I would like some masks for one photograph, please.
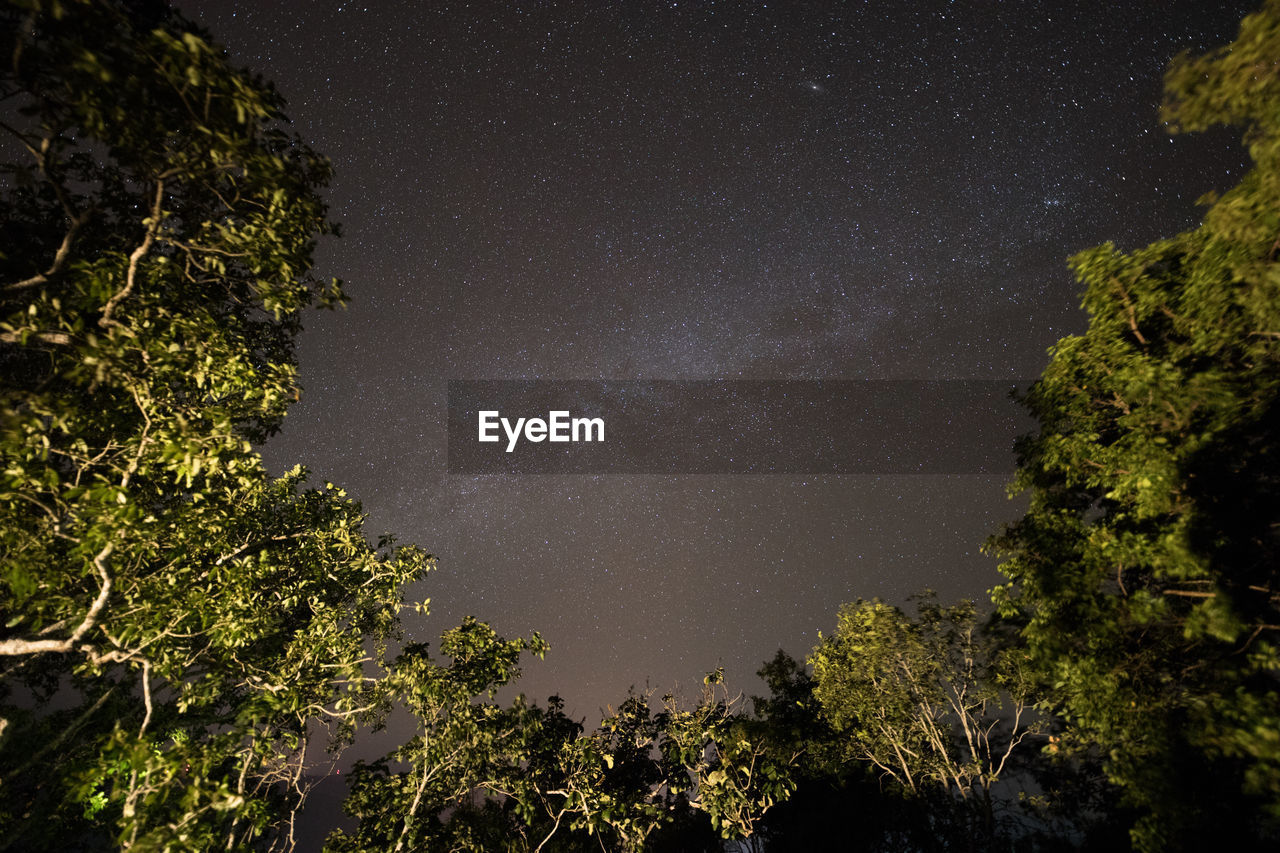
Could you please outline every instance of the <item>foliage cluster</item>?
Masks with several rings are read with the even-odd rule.
[[[304,792],[307,745],[318,737],[340,743],[387,700],[370,688],[370,651],[392,636],[403,586],[430,567],[425,554],[363,537],[359,507],[334,486],[306,490],[302,470],[270,479],[250,443],[268,437],[298,394],[292,346],[302,307],[339,303],[340,287],[309,274],[315,238],[331,230],[320,193],[329,173],[327,163],[284,129],[280,98],[263,81],[231,68],[207,38],[160,5],[19,2],[3,7],[2,130],[24,158],[7,164],[0,204],[0,453],[0,591],[3,601],[0,755],[3,759],[0,845],[12,850],[116,843],[136,849],[209,848],[271,838],[286,844]]]
[[[1087,332],[1058,342],[1049,365],[1025,399],[1041,428],[1020,442],[1017,488],[1030,494],[1031,511],[994,541],[1010,583],[995,592],[1003,614],[1023,625],[1022,637],[1044,682],[1044,700],[1068,722],[1064,746],[1100,753],[1106,775],[1140,813],[1133,840],[1143,850],[1199,849],[1235,838],[1244,847],[1276,839],[1280,823],[1280,670],[1276,642],[1280,624],[1280,446],[1276,431],[1280,418],[1280,125],[1280,4],[1272,2],[1245,20],[1235,43],[1199,58],[1179,57],[1167,72],[1164,117],[1174,132],[1201,130],[1218,123],[1242,124],[1254,167],[1235,188],[1204,200],[1208,207],[1202,227],[1128,254],[1106,244],[1072,260],[1090,318]]]

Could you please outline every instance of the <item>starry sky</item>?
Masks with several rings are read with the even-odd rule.
[[[353,301],[346,311],[311,314],[299,348],[304,396],[264,454],[274,471],[302,462],[363,501],[371,535],[387,530],[438,555],[441,568],[412,592],[433,598],[432,615],[409,622],[409,635],[424,641],[473,613],[509,636],[539,629],[552,645],[547,661],[528,664],[521,688],[536,700],[557,692],[588,726],[634,687],[691,686],[719,664],[741,690],[760,691],[754,672],[779,646],[803,657],[844,601],[877,596],[897,603],[926,586],[946,597],[982,597],[1000,577],[979,545],[1020,509],[1004,495],[1008,473],[977,475],[449,475],[446,463],[446,389],[449,379],[1022,379],[1039,374],[1052,342],[1085,326],[1066,258],[1106,239],[1131,249],[1197,223],[1196,197],[1238,181],[1245,158],[1231,131],[1171,139],[1157,119],[1163,69],[1173,54],[1228,43],[1253,3],[1232,0],[811,2],[381,2],[186,0],[178,4],[244,64],[275,82],[288,100],[295,130],[336,164],[329,200],[345,236],[322,246],[319,272],[344,278]]]

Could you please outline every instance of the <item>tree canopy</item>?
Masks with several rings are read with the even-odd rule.
[[[293,346],[303,309],[341,304],[342,288],[312,273],[316,239],[335,232],[322,198],[330,165],[287,129],[282,100],[268,82],[232,67],[210,37],[163,3],[13,0],[3,6],[0,127],[12,152],[0,198],[0,556],[0,666],[0,849],[290,849],[319,749],[341,749],[360,725],[378,726],[393,703],[415,715],[419,733],[381,761],[356,766],[347,807],[360,826],[330,839],[331,849],[403,849],[444,842],[484,850],[486,824],[537,848],[572,835],[638,848],[653,833],[700,808],[726,837],[748,835],[757,816],[787,792],[787,758],[775,761],[740,728],[741,715],[722,696],[654,716],[644,697],[633,697],[588,736],[559,708],[493,702],[495,691],[517,678],[522,653],[547,649],[539,636],[507,640],[473,618],[443,636],[437,660],[418,642],[394,652],[404,588],[434,564],[416,548],[365,538],[361,508],[337,486],[307,487],[303,468],[272,479],[252,445],[270,437],[299,393]]]
[[[281,99],[266,82],[229,66],[219,47],[163,4],[17,2],[3,7],[2,131],[22,158],[6,164],[0,204],[0,455],[0,590],[3,594],[0,846],[19,850],[114,841],[135,849],[194,848],[289,841],[292,815],[303,798],[306,745],[326,731],[339,742],[385,701],[370,690],[370,650],[394,633],[402,586],[431,565],[420,551],[366,540],[359,507],[334,486],[307,490],[302,470],[269,478],[251,443],[268,437],[298,394],[292,343],[303,307],[340,303],[342,290],[310,273],[316,238],[331,231],[321,194],[329,164],[285,130]]]
[[[992,787],[1017,764],[1019,746],[1044,727],[1031,713],[1032,682],[1018,650],[1002,648],[1001,637],[984,629],[972,601],[945,608],[928,596],[919,600],[916,618],[880,601],[858,601],[840,608],[836,633],[824,638],[810,656],[816,682],[812,691],[836,732],[844,755],[871,764],[883,778],[911,797],[941,792],[961,800],[973,836],[992,840],[998,818]]]
[[[1270,2],[1245,20],[1235,43],[1201,57],[1180,56],[1167,72],[1164,117],[1173,132],[1196,131],[1217,124],[1241,124],[1254,167],[1235,188],[1204,200],[1208,207],[1202,227],[1126,254],[1108,243],[1072,259],[1090,319],[1086,333],[1059,341],[1047,369],[1025,398],[1041,428],[1018,445],[1020,468],[1015,488],[1030,493],[1031,511],[994,542],[1010,582],[996,593],[1007,617],[1025,622],[1023,635],[1040,668],[1054,708],[1069,722],[1068,735],[1077,746],[1102,751],[1106,773],[1142,815],[1133,832],[1140,850],[1200,849],[1238,835],[1245,845],[1275,839],[1280,823],[1280,659],[1276,658],[1280,626],[1280,465],[1276,426],[1280,421],[1280,120],[1280,3]]]

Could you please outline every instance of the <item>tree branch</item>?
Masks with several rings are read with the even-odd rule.
[[[62,270],[70,258],[71,249],[79,232],[92,216],[94,210],[78,211],[72,203],[65,187],[54,176],[49,166],[49,156],[52,145],[52,135],[42,138],[38,150],[22,132],[0,121],[0,126],[15,136],[32,155],[42,177],[49,182],[70,224],[50,265],[44,272],[5,286],[6,291],[20,290],[42,284]],[[15,47],[15,51],[19,50],[21,41]]]
[[[47,754],[57,749],[89,719],[107,701],[117,688],[111,687],[102,694],[98,698],[90,707],[85,710],[69,725],[63,728],[59,735],[51,740],[43,747],[29,756],[25,762],[7,773],[3,778],[8,779],[15,778],[42,759]]]
[[[33,331],[26,333],[5,331],[0,333],[0,342],[9,343],[23,343],[24,339],[29,340],[33,339],[40,342],[58,345],[69,345],[72,339],[68,333],[55,331]]]
[[[275,543],[302,538],[308,534],[305,530],[297,532],[269,537],[251,542],[233,552],[220,556],[215,562],[215,566],[220,566],[227,562],[266,548]]]
[[[112,581],[103,561],[109,557],[114,550],[114,544],[108,543],[92,560],[102,580],[102,585],[99,593],[83,620],[68,639],[60,640],[29,640],[16,638],[0,641],[0,655],[12,656],[51,652],[64,653],[72,650],[78,642],[95,627],[109,597],[112,585]]]
[[[144,659],[142,673],[143,695],[146,711],[139,733],[140,739],[145,733],[151,720],[153,709],[150,681],[151,663]]]
[[[1148,345],[1147,339],[1143,336],[1138,327],[1136,320],[1135,309],[1127,291],[1121,282],[1113,276],[1111,280],[1117,288],[1125,308],[1128,323],[1132,332],[1136,338],[1144,347]]]
[[[104,328],[117,323],[111,316],[116,307],[134,291],[136,284],[136,275],[138,266],[141,260],[150,250],[159,231],[161,220],[161,205],[165,185],[163,180],[157,180],[154,198],[144,240],[130,255],[125,287],[111,297],[104,307],[102,316],[99,321],[99,325]]]

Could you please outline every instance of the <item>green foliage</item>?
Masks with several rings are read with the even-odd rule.
[[[538,786],[539,791],[525,791],[556,824],[594,836],[618,850],[642,850],[648,837],[667,821],[667,778],[671,772],[654,757],[662,729],[653,715],[646,698],[632,693],[591,733],[561,744],[551,779],[559,784]]]
[[[331,851],[376,851],[434,849],[485,850],[483,836],[475,836],[476,821],[448,821],[445,814],[487,791],[503,795],[518,784],[541,729],[542,715],[519,698],[507,708],[492,701],[496,691],[518,678],[520,655],[527,650],[543,656],[547,646],[536,634],[530,639],[506,640],[482,623],[469,619],[442,637],[441,652],[451,659],[446,666],[433,662],[425,644],[411,644],[398,656],[385,683],[392,697],[416,717],[419,732],[388,756],[370,764],[359,762],[352,773],[346,810],[361,821],[353,834],[335,832],[325,846]],[[405,771],[392,770],[392,765],[408,767]]]
[[[230,65],[208,37],[163,3],[11,0],[3,6],[2,130],[23,158],[5,165],[0,204],[0,575],[0,660],[0,849],[291,849],[291,823],[305,800],[309,746],[343,747],[360,725],[378,725],[394,703],[416,716],[419,733],[383,760],[355,768],[347,809],[362,820],[354,833],[333,835],[333,850],[387,850],[442,845],[463,849],[571,847],[580,840],[638,849],[661,827],[706,810],[726,837],[748,835],[755,815],[787,793],[786,767],[758,744],[728,703],[708,696],[693,712],[670,707],[657,717],[635,696],[588,736],[559,708],[495,703],[494,691],[516,680],[523,652],[545,653],[540,637],[507,641],[473,619],[443,636],[439,662],[413,643],[387,663],[405,583],[421,577],[432,561],[418,550],[365,539],[360,508],[338,488],[307,489],[302,468],[272,481],[251,444],[270,437],[298,396],[293,345],[304,307],[339,305],[342,290],[310,273],[315,240],[332,231],[321,195],[330,166],[286,129],[281,99],[267,83]]]
[[[302,307],[340,302],[340,290],[310,275],[314,240],[331,230],[319,192],[328,178],[328,164],[285,130],[280,97],[264,82],[228,65],[220,49],[163,4],[13,2],[3,7],[3,131],[25,159],[5,164],[0,207],[0,524],[0,657],[5,662],[0,695],[0,849],[122,845],[138,850],[287,845],[289,820],[305,796],[302,775],[309,741],[340,743],[387,704],[370,657],[395,631],[401,586],[430,567],[423,553],[365,539],[360,508],[336,488],[306,489],[301,468],[273,482],[250,443],[268,436],[298,396],[292,346]]]
[[[699,831],[693,813],[705,814],[711,829],[725,839],[749,839],[763,814],[795,789],[791,777],[799,755],[790,741],[768,737],[768,726],[742,712],[740,700],[727,694],[721,670],[707,676],[697,702],[686,709],[674,695],[664,696],[662,710],[655,715],[644,697],[631,694],[594,733],[563,742],[554,772],[555,785],[538,784],[528,791],[554,823],[609,839],[612,846],[626,850],[646,849],[646,841],[680,817],[695,835]]]
[[[750,838],[761,816],[794,789],[789,777],[797,755],[766,741],[763,727],[740,712],[738,700],[728,697],[719,671],[709,676],[697,703],[685,709],[673,695],[664,696],[662,710],[654,715],[645,697],[632,694],[592,733],[576,736],[562,728],[558,748],[545,750],[546,761],[531,762],[522,783],[511,792],[523,806],[526,819],[542,816],[547,840],[559,830],[596,837],[610,849],[641,850],[678,827],[683,832],[676,846],[701,837],[706,844],[716,835],[728,840]]]
[[[1051,363],[1024,401],[1040,423],[1039,433],[1020,441],[1017,489],[1030,492],[1031,511],[994,542],[1010,582],[995,593],[1004,614],[1025,624],[1023,634],[1054,703],[1069,723],[1062,746],[1101,749],[1107,775],[1142,814],[1133,836],[1141,850],[1195,849],[1239,835],[1242,846],[1263,843],[1280,829],[1280,698],[1276,639],[1280,616],[1277,538],[1280,534],[1279,422],[1280,362],[1280,79],[1280,3],[1270,2],[1245,20],[1236,43],[1201,58],[1180,57],[1169,70],[1164,117],[1175,130],[1199,130],[1218,123],[1242,124],[1254,167],[1241,183],[1210,204],[1201,228],[1124,255],[1109,244],[1080,254],[1072,261],[1091,320],[1087,332],[1056,344]]]
[[[1058,759],[1055,736],[1027,738],[1031,731],[1051,731],[1045,719],[1025,726],[1030,709],[1016,722],[1032,688],[1025,656],[1004,624],[977,621],[971,604],[943,607],[926,598],[916,618],[876,601],[846,605],[842,631],[824,639],[812,656],[824,663],[813,673],[781,651],[759,671],[771,694],[754,700],[758,723],[777,751],[788,746],[802,755],[791,773],[795,791],[758,820],[752,839],[762,839],[765,849],[845,849],[871,851],[1049,851],[1115,849],[1111,803],[1115,796],[1092,765]],[[869,750],[910,740],[916,733],[922,749],[903,756],[907,767],[889,765],[899,776],[910,770],[916,789],[901,784],[868,757]],[[979,745],[977,762],[972,760],[964,722],[945,696],[959,687]],[[986,774],[971,779],[963,794],[951,774],[920,778],[928,767]],[[901,703],[902,694],[915,694],[891,727],[882,705]],[[910,675],[931,672],[932,685],[911,679]],[[931,754],[939,737],[950,754]],[[985,692],[986,709],[976,699]]]
[[[1040,729],[1040,722],[1029,722],[1030,681],[1025,675],[1022,654],[1004,649],[998,637],[983,629],[971,601],[943,608],[930,595],[918,600],[918,615],[914,620],[897,608],[878,601],[857,601],[840,609],[836,633],[822,639],[809,658],[814,670],[814,694],[848,756],[868,762],[910,796],[931,796],[940,791],[954,795],[971,809],[976,829],[988,837],[996,830],[992,787],[1000,779],[1020,745]]]
[[[753,835],[757,822],[776,804],[786,800],[795,789],[794,768],[804,751],[795,744],[772,736],[770,725],[738,711],[738,701],[724,690],[722,669],[706,677],[703,691],[695,707],[683,711],[674,697],[668,696],[659,721],[663,735],[660,747],[669,766],[683,768],[694,794],[689,805],[708,814],[712,827],[727,839],[744,839]],[[686,790],[685,781],[677,777],[667,783],[676,794]]]
[[[405,650],[391,678],[397,696],[419,717],[420,735],[382,760],[355,768],[347,810],[361,821],[356,832],[333,834],[326,849],[336,852],[432,848],[467,850],[645,850],[687,845],[713,846],[714,839],[748,839],[767,810],[790,795],[798,753],[788,740],[770,737],[770,727],[739,712],[737,699],[729,699],[717,673],[709,677],[698,702],[686,710],[670,695],[656,715],[645,697],[632,693],[591,733],[566,717],[556,696],[545,710],[526,704],[522,697],[506,708],[492,703],[493,691],[515,678],[518,654],[527,647],[538,651],[539,640],[506,642],[484,626],[471,622],[446,637],[446,646],[466,632],[469,658],[441,668],[426,662],[424,648]],[[458,676],[458,667],[485,675],[475,680]]]

